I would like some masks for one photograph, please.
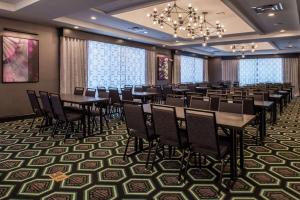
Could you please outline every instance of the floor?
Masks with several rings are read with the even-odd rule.
[[[279,118],[277,125],[268,127],[268,136],[264,145],[260,146],[253,145],[253,139],[249,136],[254,133],[251,127],[245,139],[247,146],[245,150],[245,171],[230,190],[226,190],[225,185],[228,181],[228,172],[223,179],[223,188],[218,192],[217,184],[220,165],[210,157],[202,169],[191,167],[188,172],[188,178],[186,183],[178,183],[177,174],[180,154],[177,152],[173,159],[162,159],[157,156],[157,161],[152,172],[144,170],[146,154],[142,153],[128,158],[128,162],[123,161],[122,156],[127,138],[125,125],[118,121],[112,121],[110,130],[101,135],[79,140],[69,139],[66,143],[62,143],[62,137],[58,136],[53,139],[49,136],[50,130],[38,134],[38,128],[29,129],[30,120],[23,120],[0,124],[0,142],[1,146],[0,155],[0,199],[53,199],[57,200],[86,199],[98,200],[111,199],[157,199],[166,200],[189,199],[272,199],[276,200],[295,199],[300,199],[300,126],[299,122],[300,114],[300,99],[294,99]],[[226,171],[230,170],[228,164]]]

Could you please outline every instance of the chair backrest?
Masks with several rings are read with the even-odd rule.
[[[243,101],[243,114],[254,115],[255,115],[255,114],[254,98],[252,97],[246,97],[248,98],[244,98]]]
[[[85,92],[85,96],[91,97],[95,97],[96,93],[96,89],[91,88],[87,88]]]
[[[210,110],[214,111],[218,111],[219,109],[220,97],[218,96],[211,96],[210,99]]]
[[[264,95],[263,93],[258,92],[254,92],[253,95],[254,100],[257,101],[264,101],[265,96]]]
[[[198,109],[209,110],[210,110],[210,99],[206,97],[191,96],[193,97],[191,97],[190,108]]]
[[[121,91],[122,95],[122,101],[133,101],[132,90],[124,89]]]
[[[192,92],[186,92],[187,104],[189,107],[191,100],[192,96],[202,97],[204,95],[202,93]]]
[[[36,95],[36,92],[33,90],[27,90],[27,94],[33,111],[36,115],[42,115],[43,113],[39,103],[38,99]]]
[[[54,118],[54,115],[52,105],[50,101],[48,92],[40,91],[39,92],[42,105],[43,109],[42,107],[44,113],[49,117]]]
[[[116,103],[120,103],[120,98],[119,94],[118,89],[114,89],[116,88],[112,89],[109,89],[109,95],[110,101],[112,104]]]
[[[168,95],[166,99],[166,105],[168,105],[178,107],[184,107],[184,95]]]
[[[172,86],[168,85],[164,85],[162,89],[162,96],[164,100],[166,100],[167,96],[168,95],[173,93],[172,88]]]
[[[143,92],[147,92],[148,88],[152,87],[151,86],[145,85],[143,87],[142,85]]]
[[[97,88],[98,96],[98,97],[103,98],[109,98],[109,93],[107,92],[105,87],[99,87]]]
[[[219,109],[220,112],[225,112],[232,113],[243,114],[243,102],[239,100],[220,100]]]
[[[124,85],[124,89],[129,90],[131,90],[132,92],[133,86],[131,85]]]
[[[148,130],[146,124],[145,113],[144,115],[143,105],[139,103],[133,102],[129,102],[125,101],[123,106],[124,110],[125,120],[128,132],[134,136],[137,137],[145,139],[149,139]]]
[[[162,144],[175,146],[178,147],[182,147],[182,140],[180,136],[179,131],[178,125],[176,117],[176,112],[175,107],[168,106],[162,105],[153,105],[152,103],[151,107],[152,111],[152,116],[155,133],[157,135],[158,135]]]
[[[215,113],[213,112],[196,110],[192,109],[185,109],[186,128],[187,130],[190,146],[193,152],[194,151],[207,154],[211,154],[215,156],[220,156],[219,145],[217,130]]]
[[[75,87],[74,91],[74,95],[81,95],[81,97],[84,93],[84,88],[82,87]]]
[[[63,107],[59,94],[50,94],[50,100],[52,105],[54,116],[57,119],[61,121],[67,121],[65,113]]]
[[[143,87],[141,86],[135,86],[134,88],[134,92],[143,92]]]

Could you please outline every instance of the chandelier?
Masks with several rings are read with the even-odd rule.
[[[178,33],[181,32],[191,39],[200,38],[203,40],[203,46],[206,46],[207,42],[211,36],[215,36],[222,37],[225,31],[224,27],[218,20],[215,25],[207,21],[207,12],[202,12],[199,16],[197,8],[192,7],[190,3],[187,8],[183,8],[177,5],[175,1],[171,6],[170,2],[164,10],[158,11],[156,7],[151,14],[147,14],[148,17],[152,19],[154,25],[158,25],[162,30],[166,26],[171,28],[173,30],[173,34],[174,38],[178,38]]]
[[[230,47],[233,53],[237,53],[241,54],[242,58],[245,58],[245,54],[248,52],[250,52],[254,53],[256,50],[258,46],[254,43],[250,43],[252,44],[240,44],[242,45],[236,44],[230,46],[232,47]]]

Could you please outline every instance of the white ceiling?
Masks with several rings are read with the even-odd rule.
[[[113,36],[125,39],[130,38],[135,41],[156,45],[165,45],[169,48],[189,51],[206,55],[217,56],[223,56],[232,55],[232,53],[220,50],[216,46],[247,43],[268,43],[274,48],[270,50],[266,48],[260,49],[254,53],[257,54],[300,53],[300,29],[299,20],[300,0],[204,0],[177,0],[185,4],[190,2],[198,7],[199,11],[206,11],[210,12],[209,16],[213,22],[218,20],[225,24],[228,33],[222,38],[212,38],[208,43],[208,47],[202,47],[201,40],[193,40],[182,38],[173,38],[173,35],[166,31],[162,31],[159,27],[154,27],[150,22],[146,15],[146,10],[153,8],[154,6],[159,7],[161,4],[166,5],[167,0],[0,0],[0,16],[19,20],[53,25],[59,27],[65,27],[72,28],[79,25],[80,30]],[[283,2],[284,10],[273,17],[269,17],[265,14],[261,15],[257,15],[251,7]],[[144,29],[146,31],[136,32],[131,30],[134,25]],[[225,12],[224,16],[215,15],[220,12]],[[89,19],[92,16],[96,16],[96,20]],[[286,31],[283,33],[278,32],[282,29]],[[292,43],[293,48],[290,47]]]
[[[237,15],[225,5],[222,1],[218,0],[188,0],[190,1],[183,0],[179,0],[175,2],[179,7],[183,8],[187,8],[190,2],[193,7],[198,9],[199,14],[203,12],[208,12],[207,19],[211,24],[215,24],[219,20],[225,27],[226,31],[224,35],[245,33],[254,32],[254,30]],[[164,4],[155,5],[126,12],[120,13],[113,16],[118,18],[124,20],[143,26],[160,31],[173,35],[173,28],[166,26],[162,30],[159,25],[154,25],[151,19],[145,16],[149,13],[149,14],[153,12],[154,8],[157,8],[158,11],[160,11],[167,7],[167,3],[162,3]],[[178,35],[184,38],[187,38],[187,35],[179,31]]]

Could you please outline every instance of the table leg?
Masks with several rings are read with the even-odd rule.
[[[100,115],[100,134],[102,134],[103,130],[103,109],[101,105],[99,109]]]
[[[87,119],[88,125],[88,136],[91,135],[91,131],[90,120],[91,116],[90,118],[90,105],[88,105],[87,108],[87,115],[88,121]]]
[[[235,179],[237,176],[237,166],[236,168],[237,163],[236,146],[236,131],[232,129],[230,131],[231,138],[231,142],[230,159],[230,173],[231,179]]]
[[[265,109],[261,108],[259,116],[260,121],[259,126],[260,137],[261,143],[264,139],[265,133],[266,120],[266,116]]]
[[[244,145],[243,134],[243,130],[240,130],[239,132],[240,138],[239,136],[240,140],[239,139],[240,146],[240,169],[243,170],[244,168]]]
[[[277,120],[277,102],[275,99],[273,106],[272,110],[273,108],[272,115],[272,123],[275,124]]]
[[[83,132],[83,137],[86,137],[87,136],[87,132],[86,127],[87,129],[86,124],[86,120],[85,116],[87,111],[86,112],[86,107],[84,104],[82,107],[84,116],[83,121],[83,130],[84,134]]]
[[[279,103],[280,109],[280,115],[282,115],[283,109],[283,98],[280,98],[280,105]]]

